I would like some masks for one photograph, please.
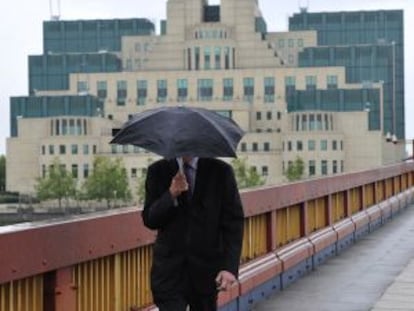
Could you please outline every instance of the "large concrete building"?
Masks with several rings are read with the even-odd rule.
[[[7,141],[7,190],[33,194],[36,179],[45,175],[56,156],[81,183],[90,174],[94,157],[100,155],[123,159],[133,189],[149,159],[158,157],[137,147],[110,145],[112,129],[118,128],[135,113],[164,105],[184,105],[209,108],[234,119],[247,133],[239,145],[238,155],[245,158],[271,184],[285,182],[284,171],[298,156],[305,161],[305,177],[314,177],[364,169],[400,160],[404,157],[403,145],[387,143],[384,135],[389,132],[403,138],[404,101],[403,90],[403,11],[344,12],[338,13],[309,13],[304,10],[290,19],[290,32],[269,32],[256,0],[221,0],[221,5],[209,5],[206,0],[167,0],[167,20],[161,23],[161,33],[156,35],[152,24],[146,19],[68,21],[48,21],[44,23],[44,55],[29,56],[29,96],[11,97],[11,136]],[[338,31],[330,36],[329,31]]]

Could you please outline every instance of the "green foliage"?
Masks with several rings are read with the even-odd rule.
[[[297,157],[295,161],[290,165],[289,165],[287,171],[286,169],[285,175],[288,179],[290,181],[294,181],[299,180],[302,178],[304,171],[304,160],[299,157]]]
[[[144,201],[145,199],[145,183],[147,174],[147,170],[146,169],[142,171],[140,176],[139,177],[137,188],[137,192],[136,193],[138,197],[138,201],[141,205]],[[147,166],[149,166],[153,161],[153,159],[152,158],[148,158],[147,162]]]
[[[60,162],[59,159],[55,159],[47,174],[46,178],[38,178],[35,187],[38,199],[42,201],[50,199],[57,199],[59,204],[59,208],[61,208],[61,203],[62,199],[68,199],[76,195],[76,181],[70,172],[68,172]]]
[[[84,184],[85,196],[84,198],[88,199],[99,200],[97,201],[106,200],[108,209],[111,207],[111,203],[115,204],[117,200],[127,201],[131,199],[131,195],[128,184],[127,172],[120,159],[112,160],[106,157],[96,157],[93,166],[93,170],[91,174]]]
[[[0,158],[0,193],[5,191],[6,183],[6,157],[3,155],[1,155]]]
[[[239,189],[246,188],[263,185],[265,182],[264,178],[258,174],[256,170],[252,167],[249,167],[247,163],[247,158],[234,158],[231,163],[232,164],[236,179]]]

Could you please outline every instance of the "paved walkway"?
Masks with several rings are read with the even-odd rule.
[[[377,230],[361,239],[355,244],[336,257],[330,259],[314,271],[299,280],[283,291],[276,294],[256,307],[254,311],[392,311],[414,311],[414,205],[398,215],[391,221]]]

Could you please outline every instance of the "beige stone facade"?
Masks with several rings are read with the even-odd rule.
[[[88,94],[98,95],[105,86],[105,111],[98,111],[95,117],[72,117],[66,116],[50,118],[22,119],[18,121],[18,137],[9,138],[7,142],[7,190],[33,194],[36,178],[42,176],[56,157],[77,175],[80,185],[91,171],[94,156],[99,155],[122,158],[129,174],[132,189],[135,189],[142,171],[148,164],[148,159],[155,160],[157,156],[133,146],[113,146],[109,144],[112,128],[118,128],[134,113],[164,105],[183,105],[209,108],[232,117],[247,133],[240,143],[238,151],[239,157],[247,157],[249,165],[254,166],[265,178],[268,185],[286,181],[283,170],[298,157],[304,159],[306,178],[365,169],[392,162],[404,157],[403,148],[385,142],[380,131],[368,131],[368,116],[366,111],[349,112],[317,111],[288,112],[286,98],[286,85],[293,82],[297,90],[304,90],[310,76],[317,89],[326,89],[330,77],[334,77],[338,88],[345,89],[361,88],[361,84],[345,84],[345,69],[341,67],[297,68],[298,54],[304,47],[316,45],[316,31],[266,33],[265,37],[255,29],[255,20],[261,16],[257,0],[221,0],[221,22],[213,23],[202,22],[203,0],[169,0],[167,4],[167,33],[162,35],[123,37],[121,54],[124,71],[118,73],[70,74],[70,89],[66,91],[41,92],[37,95],[77,95],[80,85],[86,85]],[[64,135],[54,132],[58,123],[61,127],[64,121],[74,126]],[[374,84],[373,88],[381,88],[380,84]]]

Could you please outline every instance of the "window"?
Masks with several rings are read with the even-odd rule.
[[[210,47],[205,47],[204,50],[204,69],[209,70],[207,69],[211,69],[211,56],[210,58],[211,51]]]
[[[301,38],[297,40],[297,43],[298,47],[303,47],[304,45],[304,43],[303,38],[302,40]]]
[[[242,152],[246,152],[247,148],[246,147],[246,143],[242,142],[244,143],[241,143],[240,147],[241,145],[241,150]]]
[[[107,96],[107,82],[105,81],[97,81],[97,96],[102,102]]]
[[[157,80],[157,101],[158,103],[162,103],[166,102],[167,96],[167,80]]]
[[[137,176],[137,169],[136,168],[132,168],[131,171],[131,178],[136,178]]]
[[[198,70],[200,69],[200,49],[201,48],[197,47],[195,49],[195,69]]]
[[[332,150],[337,150],[337,142],[338,141],[334,140],[332,142]]]
[[[138,80],[137,83],[137,105],[145,105],[147,99],[148,93],[147,88],[148,90],[148,84],[146,80]]]
[[[302,115],[301,122],[301,129],[302,131],[306,131],[307,129],[307,115]]]
[[[55,132],[58,137],[60,134],[60,121],[58,118],[55,122]]]
[[[93,154],[96,154],[97,152],[97,145],[93,145]]]
[[[337,160],[333,160],[332,165],[332,173],[335,174],[337,173],[337,168],[338,170],[337,164]]]
[[[259,120],[260,122],[261,118],[261,113],[262,112],[258,111],[256,113],[256,120]]]
[[[74,135],[76,133],[75,126],[75,121],[72,119],[70,119],[69,122],[69,135]]]
[[[76,144],[72,144],[71,147],[71,153],[74,155],[78,154],[78,145]]]
[[[294,91],[295,93],[296,88],[295,83],[296,85],[295,77],[293,76],[286,76],[285,79],[285,90],[286,96],[293,95]]]
[[[258,144],[257,143],[253,143],[252,145],[252,149],[254,152],[258,151]]]
[[[49,145],[49,154],[52,155],[54,154],[54,145]]]
[[[188,83],[187,79],[178,79],[177,82],[177,100],[178,102],[182,102],[187,101],[188,91]]]
[[[83,167],[83,176],[84,178],[88,178],[89,174],[89,164],[84,164]]]
[[[316,128],[315,115],[311,114],[309,117],[309,128],[312,132],[312,130],[316,130]]]
[[[62,122],[62,135],[64,136],[68,134],[68,123],[66,119],[63,119]]]
[[[327,150],[327,144],[328,146],[327,141],[328,140],[321,140],[320,143],[320,150],[325,151]]]
[[[268,176],[268,166],[262,166],[262,176]]]
[[[221,48],[219,47],[215,47],[214,51],[215,57],[215,69],[221,69]]]
[[[191,70],[192,68],[192,61],[191,48],[188,48],[187,51],[187,66],[188,70]]]
[[[315,149],[315,144],[316,146],[315,141],[316,140],[308,140],[308,151],[314,151]]]
[[[294,40],[292,39],[288,39],[288,46],[289,48],[293,48],[294,46]]]
[[[325,160],[322,160],[321,163],[321,174],[323,175],[327,175],[328,173],[328,164],[327,162],[329,161]]]
[[[198,79],[198,89],[197,93],[198,97],[198,100],[203,101],[211,101],[213,97],[213,80],[211,79]]]
[[[59,145],[59,154],[66,154],[66,146],[64,145]]]
[[[233,79],[229,78],[225,78],[224,80],[223,78],[223,100],[226,101],[231,101],[233,98]]]
[[[268,120],[272,120],[272,112],[270,111],[269,110],[266,114],[267,121]]]
[[[321,114],[317,114],[317,122],[316,127],[317,125],[317,130],[321,130],[323,129],[322,120],[322,116]]]
[[[316,172],[316,167],[315,160],[309,160],[308,165],[309,176],[314,176]]]
[[[46,165],[43,164],[42,167],[42,172],[41,175],[42,173],[42,178],[45,178],[46,176]]]
[[[123,80],[119,81],[117,81],[117,105],[119,106],[123,106],[126,104],[127,92],[127,81]]]
[[[229,47],[225,47],[224,52],[225,69],[230,69],[230,49]]]
[[[325,125],[324,128],[327,132],[330,128],[329,123],[329,119],[328,114],[324,114],[324,121]]]
[[[316,76],[306,76],[305,78],[306,86],[306,90],[309,91],[315,91],[317,86],[317,83]]]
[[[264,102],[267,103],[273,103],[275,100],[274,93],[275,95],[275,79],[272,77],[265,77],[264,80]]]
[[[41,154],[44,155],[46,154],[46,147],[43,145],[42,144],[41,150]]]
[[[288,141],[288,151],[292,151],[292,142],[290,141]]]
[[[254,78],[250,78],[250,77],[248,78],[244,78],[243,80],[243,84],[244,100],[248,101],[248,103],[252,103],[254,95]]]
[[[72,174],[73,178],[78,178],[78,165],[76,164],[72,164]]]
[[[298,151],[302,151],[303,149],[303,145],[302,141],[297,141],[296,144],[296,150]]]
[[[85,81],[78,81],[77,84],[77,91],[79,95],[86,95],[88,92],[88,83]]]
[[[270,143],[269,142],[265,142],[263,148],[263,150],[268,152],[269,150],[270,152]]]
[[[336,75],[328,75],[327,78],[327,89],[336,89],[338,88],[337,77]]]

